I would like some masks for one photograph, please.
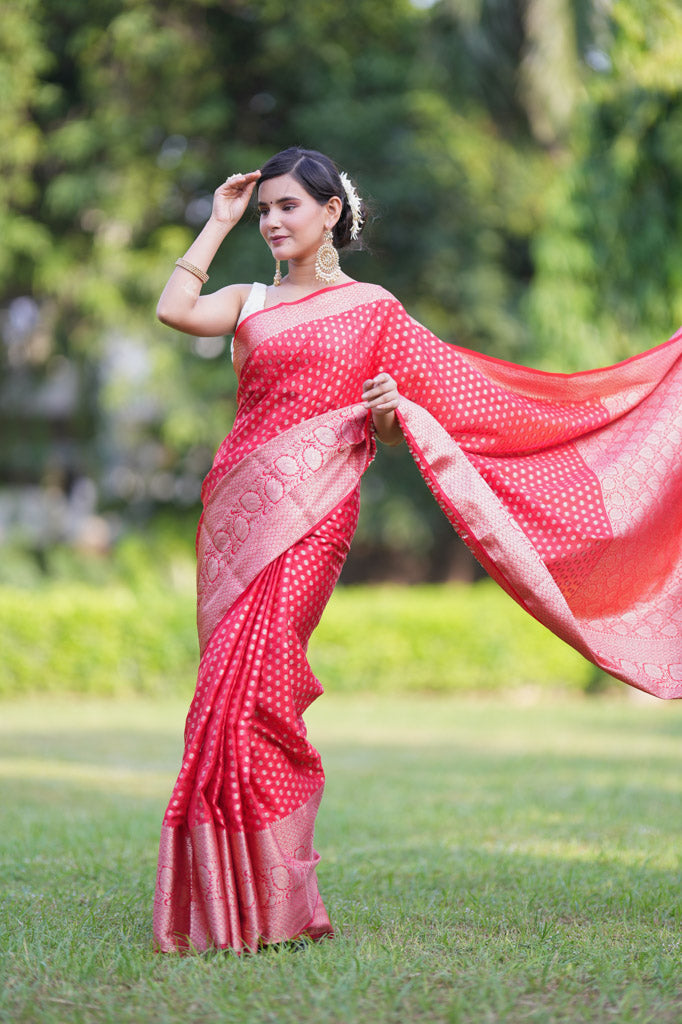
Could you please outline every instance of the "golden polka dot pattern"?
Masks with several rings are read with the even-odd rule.
[[[352,283],[323,289],[306,299],[256,311],[244,319],[235,335],[234,359],[239,378],[238,408],[233,428],[220,447],[203,487],[204,514],[198,532],[200,631],[208,593],[217,598],[206,615],[198,683],[187,721],[184,762],[165,817],[158,892],[161,948],[174,948],[183,929],[200,949],[211,943],[235,947],[258,936],[290,935],[304,929],[321,934],[331,929],[314,882],[313,819],[324,781],[319,756],[308,740],[302,713],[322,691],[306,660],[307,643],[338,577],[358,516],[358,481],[374,454],[368,415],[359,404],[363,381],[383,370],[393,374],[404,398],[399,409],[416,463],[446,514],[492,575],[525,608],[588,657],[632,684],[664,697],[682,697],[682,331],[666,344],[615,367],[569,375],[539,373],[443,343],[415,321],[389,293],[377,286]]]

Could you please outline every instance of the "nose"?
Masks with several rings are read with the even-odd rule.
[[[279,225],[280,218],[278,209],[276,207],[272,207],[262,214],[262,225],[270,229]]]

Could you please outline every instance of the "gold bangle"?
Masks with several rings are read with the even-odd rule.
[[[186,270],[199,279],[202,283],[206,283],[209,279],[209,275],[207,273],[183,258],[176,259],[176,265]]]

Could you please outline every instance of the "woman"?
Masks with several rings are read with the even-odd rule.
[[[198,622],[201,656],[197,689],[188,715],[182,768],[164,819],[155,905],[155,936],[160,949],[228,947],[238,951],[302,936],[318,939],[333,932],[316,884],[313,827],[325,780],[318,755],[307,739],[302,713],[322,690],[306,662],[306,645],[336,582],[357,522],[359,481],[375,452],[375,435],[390,445],[406,439],[417,464],[446,514],[490,574],[527,610],[605,670],[660,697],[682,696],[682,478],[679,455],[682,434],[682,332],[658,348],[615,367],[573,375],[539,373],[444,344],[414,321],[385,289],[353,281],[341,271],[336,254],[362,231],[364,208],[352,184],[325,155],[291,148],[273,157],[260,171],[233,175],[216,190],[211,218],[172,274],[158,305],[160,320],[188,333],[208,336],[235,332],[233,360],[239,379],[237,418],[205,481],[198,537]],[[199,294],[215,252],[244,211],[256,186],[261,232],[277,263],[273,285],[231,285],[205,297]]]

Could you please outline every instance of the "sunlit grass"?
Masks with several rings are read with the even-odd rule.
[[[176,702],[24,701],[0,706],[0,773],[3,795],[0,849],[3,890],[1,935],[3,986],[0,1019],[19,1022],[263,1022],[495,1022],[675,1022],[682,1016],[679,964],[682,942],[679,884],[682,705],[648,701],[548,700],[528,706],[479,700],[324,697],[308,713],[311,736],[323,752],[328,780],[317,829],[321,888],[338,931],[336,940],[299,953],[284,951],[241,960],[221,953],[189,958],[157,956],[151,950],[150,914],[160,816],[178,765],[185,704]]]

